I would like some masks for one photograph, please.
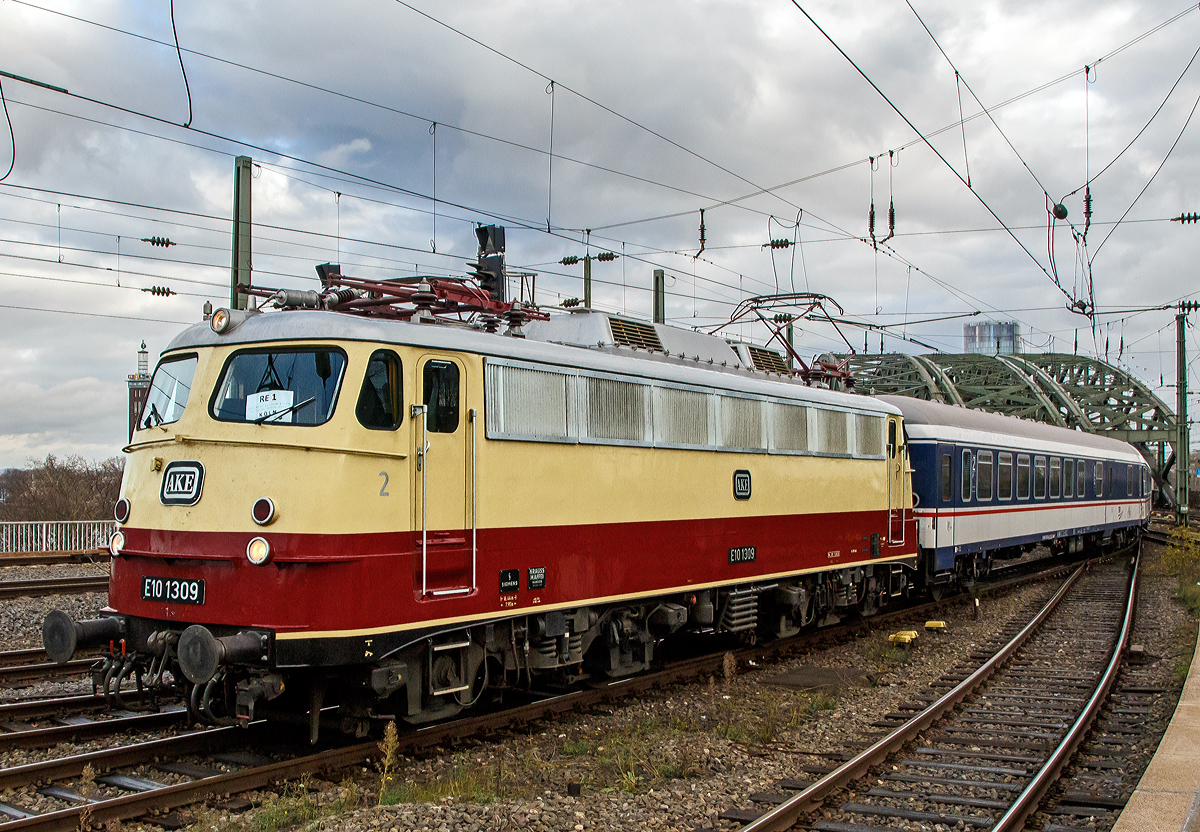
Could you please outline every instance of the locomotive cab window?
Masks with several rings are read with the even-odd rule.
[[[376,350],[370,357],[356,407],[356,416],[362,425],[370,429],[393,430],[401,424],[403,416],[403,398],[402,365],[398,356],[390,350]]]
[[[972,494],[972,453],[969,449],[962,452],[962,488],[961,490],[963,502],[970,502]]]
[[[457,365],[449,361],[430,359],[423,366],[423,403],[427,408],[427,429],[432,432],[451,433],[456,432],[459,422],[459,370]]]
[[[977,499],[982,500],[992,500],[992,483],[993,453],[989,451],[979,451],[977,457],[976,492]]]
[[[1074,472],[1075,461],[1072,459],[1067,459],[1063,461],[1063,485],[1064,489],[1063,496],[1068,497],[1074,496],[1073,486],[1075,477]]]
[[[1049,479],[1049,494],[1050,498],[1055,499],[1061,497],[1061,487],[1062,483],[1061,474],[1061,459],[1053,456],[1050,460]]]
[[[1041,499],[1046,497],[1047,463],[1046,457],[1036,456],[1034,462],[1034,495],[1035,499]]]
[[[940,493],[942,502],[949,502],[952,497],[952,457],[948,454],[941,455],[940,470]]]
[[[1003,500],[1010,500],[1012,496],[1013,474],[1013,459],[1011,453],[1001,452],[998,456],[998,499]]]
[[[212,417],[222,421],[312,426],[326,423],[331,417],[336,403],[346,361],[345,355],[339,350],[312,347],[265,350],[250,350],[234,353],[227,362],[211,406]]]
[[[180,357],[172,357],[161,362],[154,372],[146,400],[137,425],[137,430],[175,422],[181,417],[188,401],[190,390],[197,364],[197,355],[191,355]]]
[[[1018,499],[1024,500],[1029,499],[1030,493],[1030,456],[1025,454],[1020,454],[1017,458],[1017,493]]]
[[[897,447],[897,424],[894,419],[890,419],[888,423],[888,456],[895,459]]]

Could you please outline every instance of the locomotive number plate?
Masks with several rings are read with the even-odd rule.
[[[163,578],[148,576],[142,578],[141,593],[142,600],[202,605],[205,597],[205,580]]]

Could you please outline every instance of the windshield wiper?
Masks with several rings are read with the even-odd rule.
[[[265,421],[271,420],[288,415],[315,401],[315,396],[314,396],[291,406],[283,410],[276,412],[267,414],[255,420],[253,424],[260,425]]]

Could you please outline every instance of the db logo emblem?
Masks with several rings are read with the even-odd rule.
[[[201,497],[204,475],[204,466],[199,461],[175,461],[168,464],[164,470],[160,494],[160,502],[164,505],[177,505],[188,506],[195,505]]]
[[[736,500],[749,500],[751,496],[751,475],[749,470],[735,470],[733,477],[733,492]]]

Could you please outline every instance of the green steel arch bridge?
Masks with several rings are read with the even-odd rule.
[[[1134,445],[1150,465],[1162,502],[1173,508],[1177,503],[1171,473],[1177,459],[1176,415],[1148,387],[1128,373],[1103,361],[1072,354],[981,355],[936,353],[927,355],[889,354],[843,355],[859,392],[886,395],[900,395],[990,411],[1117,438]]]

